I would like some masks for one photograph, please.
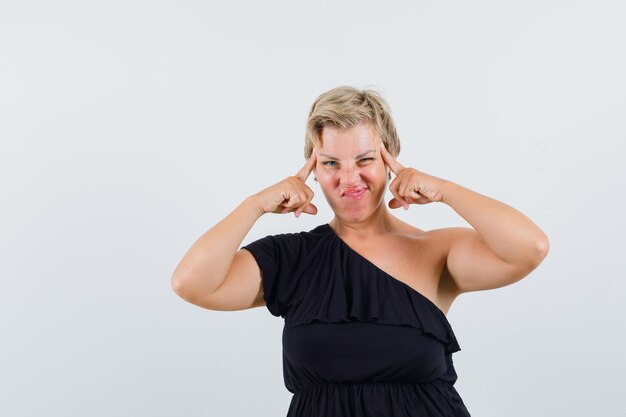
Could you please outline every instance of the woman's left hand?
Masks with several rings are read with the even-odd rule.
[[[391,209],[402,207],[407,211],[409,204],[427,204],[433,202],[443,202],[443,187],[445,180],[422,172],[410,167],[405,167],[396,160],[386,149],[381,141],[380,148],[380,152],[384,162],[394,172],[395,177],[389,186],[389,188],[394,197],[388,204]]]

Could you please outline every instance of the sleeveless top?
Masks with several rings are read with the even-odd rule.
[[[263,298],[271,314],[284,319],[282,338],[284,384],[293,395],[286,417],[466,417],[470,415],[454,386],[457,376],[453,365],[452,354],[461,350],[451,326],[442,310],[427,298],[407,284],[389,275],[352,249],[326,223],[306,232],[269,235],[242,247],[251,252],[261,270],[263,281]]]

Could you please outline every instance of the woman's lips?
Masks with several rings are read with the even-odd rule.
[[[359,187],[359,188],[348,189],[344,191],[343,195],[341,196],[353,199],[359,199],[362,197],[366,190],[367,189],[363,187]]]

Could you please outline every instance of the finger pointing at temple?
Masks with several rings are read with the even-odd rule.
[[[295,176],[299,178],[303,181],[306,182],[306,181],[316,164],[317,158],[316,150],[314,148],[311,154],[311,155],[305,164]]]
[[[382,157],[384,161],[394,173],[397,176],[400,171],[406,167],[401,164],[387,151],[383,142],[381,140],[380,148],[380,152]]]

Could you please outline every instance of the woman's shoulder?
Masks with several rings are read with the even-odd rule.
[[[397,231],[395,232],[396,236],[408,244],[414,245],[422,250],[427,249],[434,252],[445,252],[450,236],[452,228],[448,228],[424,229],[414,226],[400,220],[396,227]]]
[[[432,229],[430,230],[417,227],[398,219],[394,225],[395,232],[393,233],[400,237],[404,237],[408,239],[425,241],[428,240],[434,240],[443,235],[442,231],[445,229]]]
[[[399,234],[409,237],[427,239],[432,239],[432,240],[445,238],[455,234],[460,230],[468,228],[464,227],[444,227],[432,229],[421,229],[396,218],[395,228]]]
[[[422,232],[421,235],[422,236],[433,244],[439,246],[444,250],[448,250],[447,249],[454,240],[460,236],[464,236],[468,230],[473,230],[472,228],[456,226],[446,227],[438,228]]]

